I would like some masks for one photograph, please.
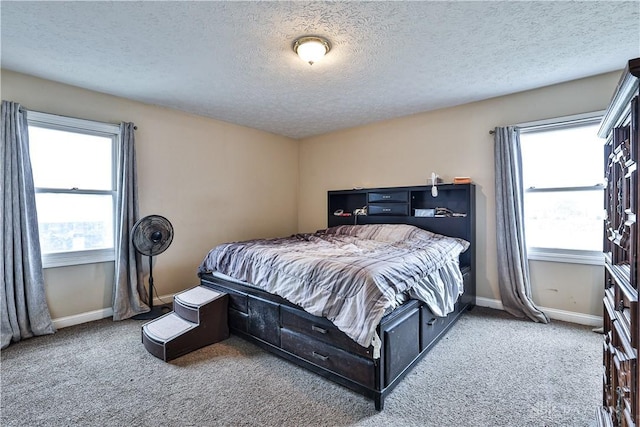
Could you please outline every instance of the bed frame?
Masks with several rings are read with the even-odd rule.
[[[357,344],[326,319],[312,315],[280,297],[238,282],[226,280],[210,274],[201,274],[201,284],[229,295],[228,319],[231,332],[252,342],[266,350],[374,400],[376,410],[383,410],[385,397],[426,354],[460,317],[462,313],[475,305],[475,188],[473,184],[451,185],[438,185],[438,196],[433,198],[430,186],[333,191],[328,192],[328,226],[347,224],[396,223],[411,224],[434,232],[464,239],[470,242],[470,248],[460,256],[465,292],[456,303],[454,311],[444,318],[435,316],[424,303],[411,299],[381,319],[376,331],[381,340],[380,358],[375,357],[373,347],[365,348]],[[414,215],[430,215],[434,208],[445,208],[465,216],[424,217]],[[368,214],[345,216],[344,212],[351,213],[366,206]],[[333,215],[340,209],[344,215]]]

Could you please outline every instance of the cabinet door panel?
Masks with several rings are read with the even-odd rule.
[[[272,344],[280,346],[279,308],[279,304],[257,298],[250,298],[248,302],[248,328],[250,334]]]
[[[378,204],[368,204],[368,215],[388,215],[392,216],[394,215],[405,216],[409,214],[409,204],[393,203],[384,204],[380,203]]]
[[[420,336],[419,338],[420,318],[419,309],[416,308],[393,325],[387,328],[384,333],[384,343],[386,356],[384,373],[385,375],[385,386],[389,386],[393,381],[397,377],[402,373],[405,367],[409,366],[420,353]]]

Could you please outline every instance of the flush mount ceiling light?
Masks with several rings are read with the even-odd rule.
[[[311,65],[321,59],[325,54],[329,52],[331,47],[329,41],[323,38],[315,36],[303,36],[294,41],[293,48],[294,52],[296,52],[300,58]]]

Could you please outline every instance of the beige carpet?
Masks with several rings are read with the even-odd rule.
[[[150,355],[140,343],[140,321],[113,322],[108,319],[59,330],[55,335],[36,338],[13,344],[1,353],[1,426],[10,426],[438,426],[592,426],[601,391],[601,337],[586,327],[560,322],[543,325],[513,318],[503,312],[480,308],[463,316],[449,333],[386,399],[384,412],[376,412],[372,401],[276,357],[236,337],[191,353],[168,364]]]

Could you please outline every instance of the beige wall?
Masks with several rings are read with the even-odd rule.
[[[312,231],[326,226],[326,194],[328,190],[346,189],[354,187],[382,187],[426,184],[432,170],[449,183],[454,176],[471,176],[477,186],[477,238],[478,296],[498,300],[494,197],[493,137],[487,132],[495,127],[606,109],[620,76],[620,71],[599,76],[446,109],[414,115],[301,140],[300,162],[299,231]],[[590,315],[601,315],[602,280],[602,267],[531,261],[533,299],[542,306],[558,310],[573,311]]]
[[[17,101],[29,109],[108,122],[132,121],[138,126],[137,145],[141,215],[159,214],[171,219],[175,229],[175,237],[171,247],[154,261],[154,280],[160,296],[174,293],[197,283],[196,267],[210,247],[224,241],[285,235],[295,232],[313,231],[326,226],[326,191],[358,187],[422,185],[434,170],[447,181],[458,175],[471,176],[477,185],[478,296],[498,300],[494,207],[493,140],[487,131],[498,126],[605,109],[619,77],[618,72],[452,108],[387,121],[298,141],[239,126],[127,100],[2,70],[1,83],[2,99]],[[544,307],[594,315],[601,315],[602,267],[531,261],[534,300]],[[112,262],[80,266],[46,269],[45,274],[47,296],[53,319],[111,307]]]
[[[3,70],[1,77],[2,99],[15,101],[32,110],[113,123],[129,120],[137,125],[136,139],[141,216],[152,214],[164,215],[174,224],[175,236],[172,244],[165,252],[154,259],[154,283],[159,295],[171,294],[197,284],[196,268],[212,245],[231,240],[285,235],[297,232],[298,156],[298,142],[292,139],[218,121],[182,113],[35,78]],[[111,307],[113,262],[107,263],[45,269],[45,285],[52,318],[56,319]]]
[[[532,285],[532,297],[535,302],[542,307],[547,307],[570,312],[581,313],[597,316],[602,316],[604,284],[604,267],[600,266],[539,261],[530,261],[530,273]]]

